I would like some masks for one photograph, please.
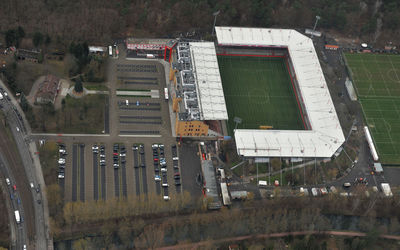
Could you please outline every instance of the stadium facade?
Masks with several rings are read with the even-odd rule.
[[[214,137],[219,136],[223,136],[222,125],[221,121],[227,121],[228,117],[218,65],[214,43],[210,42],[179,42],[175,47],[171,56],[170,79],[173,83],[173,87],[170,91],[173,98],[172,107],[175,117],[173,124],[175,136],[180,137],[200,137],[209,136]]]

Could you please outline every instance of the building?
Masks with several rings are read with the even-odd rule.
[[[146,58],[163,59],[169,62],[172,54],[172,50],[177,43],[177,40],[173,39],[148,39],[130,38],[126,38],[127,57],[140,58]]]
[[[299,105],[304,116],[306,130],[285,130],[235,129],[234,134],[238,154],[244,157],[256,158],[282,157],[289,158],[329,158],[335,153],[345,140],[337,114],[314,47],[312,39],[294,30],[285,29],[248,28],[238,27],[215,27],[219,47],[259,48],[287,50],[287,59],[289,66],[289,71],[293,77],[295,91],[299,97]]]
[[[332,45],[326,44],[325,47],[326,50],[332,50],[337,51],[339,48],[340,47],[336,45]]]
[[[89,53],[94,54],[106,55],[108,51],[108,48],[103,46],[89,46],[88,45]]]
[[[54,104],[56,98],[60,88],[60,79],[53,75],[47,75],[44,80],[44,81],[40,83],[39,88],[35,96],[35,102],[41,104],[50,103]]]
[[[34,50],[18,49],[17,54],[17,58],[20,60],[25,60],[35,62],[39,62],[40,57],[41,53],[41,51],[39,50]]]
[[[173,50],[171,61],[170,80],[173,81],[173,89],[170,89],[172,96],[172,108],[175,115],[174,130],[175,136],[180,137],[217,136],[222,136],[221,122],[228,119],[222,84],[219,72],[218,63],[214,43],[208,42],[180,42]]]

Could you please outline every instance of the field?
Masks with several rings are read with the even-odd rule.
[[[387,164],[400,164],[400,56],[392,55],[360,54],[346,54],[346,59],[351,70],[353,79],[363,110],[368,125],[372,134],[381,162]]]
[[[238,117],[242,119],[242,123],[238,125],[238,128],[245,129],[258,129],[260,125],[264,125],[273,126],[273,129],[290,130],[304,129],[304,127],[287,68],[283,58],[259,57],[225,56],[218,56],[218,60],[229,118],[228,125],[228,129],[231,135],[235,126],[234,117]]]

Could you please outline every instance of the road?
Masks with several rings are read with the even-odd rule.
[[[26,181],[21,181],[20,186],[27,187],[30,191],[30,199],[27,198],[22,201],[24,208],[29,207],[34,209],[24,209],[26,213],[32,210],[32,215],[28,217],[34,221],[33,236],[29,245],[37,249],[53,249],[53,243],[49,233],[49,219],[46,193],[40,187],[45,187],[44,181],[39,159],[36,153],[37,151],[35,143],[29,140],[27,135],[31,133],[30,127],[26,120],[24,115],[17,102],[11,94],[9,94],[10,100],[4,99],[1,101],[8,125],[10,126],[22,163],[15,169],[11,169],[14,171],[22,171],[17,174],[20,176],[25,176]],[[29,183],[33,183],[38,189],[38,193],[28,187]],[[6,87],[2,81],[0,81],[0,86],[9,93],[11,93]],[[37,200],[41,200],[40,204],[34,201]],[[18,126],[19,131],[16,130]]]
[[[4,187],[8,196],[7,200],[10,205],[10,209],[9,214],[10,222],[11,240],[12,238],[11,246],[17,249],[22,249],[24,245],[28,244],[27,241],[28,237],[27,236],[27,223],[21,223],[17,224],[15,217],[14,211],[18,209],[21,217],[26,219],[23,221],[29,221],[29,217],[26,217],[22,203],[17,201],[22,199],[19,190],[19,186],[15,192],[11,186],[17,183],[10,168],[11,165],[6,162],[6,159],[0,151],[0,170],[4,177],[9,179],[11,184],[9,185],[2,185],[2,189]]]

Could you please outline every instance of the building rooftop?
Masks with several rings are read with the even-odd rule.
[[[59,78],[53,75],[47,75],[42,83],[40,83],[39,88],[36,94],[36,101],[43,102],[54,102],[54,100],[58,92],[59,86]]]
[[[340,123],[335,110],[313,43],[311,39],[294,30],[286,29],[249,28],[231,27],[216,27],[216,33],[219,45],[223,45],[261,47],[280,47],[287,48],[295,71],[299,89],[303,103],[308,115],[308,119],[311,127],[310,130],[260,130],[238,129],[234,131],[238,154],[249,157],[331,157],[342,144],[345,140]]]
[[[165,46],[172,48],[177,42],[177,40],[173,39],[151,39],[131,38],[127,38],[126,40],[126,44],[128,49],[164,49]]]
[[[173,63],[173,67],[179,71],[176,74],[178,84],[177,88],[178,92],[177,95],[183,99],[180,110],[179,119],[182,120],[227,120],[228,118],[224,96],[214,44],[210,42],[182,42],[178,44],[176,51],[177,57],[177,62]]]

